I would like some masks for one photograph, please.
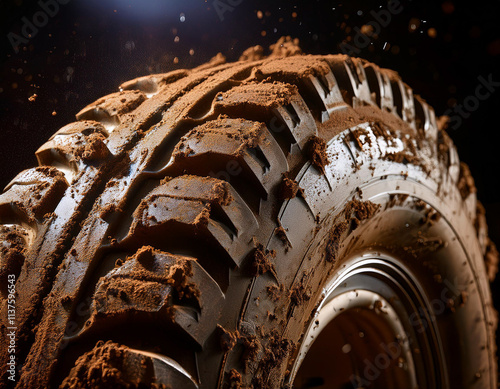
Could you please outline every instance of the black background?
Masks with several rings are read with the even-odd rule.
[[[267,47],[284,34],[299,38],[304,52],[315,54],[338,53],[340,44],[365,24],[374,20],[373,12],[387,8],[387,1],[283,1],[215,0],[222,4],[236,4],[225,11],[222,20],[214,8],[214,1],[106,0],[70,0],[57,11],[16,53],[9,42],[9,33],[21,34],[25,16],[30,22],[41,7],[36,1],[4,1],[0,4],[1,32],[0,127],[0,186],[4,187],[18,172],[37,164],[33,153],[53,132],[74,119],[74,115],[83,107],[103,95],[116,91],[119,84],[134,77],[202,64],[218,52],[222,52],[229,61],[236,60],[245,48],[258,44]],[[479,75],[500,82],[500,63],[499,2],[419,1],[401,1],[402,12],[391,17],[390,23],[356,55],[399,72],[403,80],[434,107],[438,116],[475,94]],[[491,237],[500,247],[500,193],[497,189],[500,164],[498,112],[500,108],[500,91],[495,91],[472,112],[458,128],[448,130],[457,145],[460,157],[470,166],[478,189],[478,196],[486,208]],[[493,288],[497,309],[500,305],[500,283],[495,281]],[[33,103],[28,100],[35,92],[38,96]]]

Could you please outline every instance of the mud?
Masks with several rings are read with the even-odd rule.
[[[476,189],[474,180],[469,169],[468,165],[461,161],[460,166],[460,171],[459,180],[457,184],[459,191],[461,195],[462,199],[466,199],[471,193],[476,193]]]
[[[283,362],[287,360],[290,354],[295,349],[295,344],[291,341],[280,335],[277,331],[274,331],[269,334],[266,344],[264,348],[264,352],[259,362],[257,372],[252,379],[252,383],[255,388],[269,389],[279,387],[280,381],[280,375],[276,368],[279,368]]]
[[[485,261],[487,273],[490,282],[494,281],[495,277],[498,272],[499,254],[495,245],[488,237],[485,256]]]
[[[0,242],[2,242],[0,249],[0,293],[4,298],[7,294],[7,275],[12,274],[18,276],[25,259],[26,251],[26,242],[28,238],[27,233],[20,228],[12,229],[0,225]]]
[[[371,218],[376,213],[380,206],[369,201],[361,201],[354,199],[347,204],[343,216],[344,219],[335,224],[329,233],[329,239],[326,246],[325,253],[325,259],[329,262],[335,263],[337,259],[337,255],[340,248],[340,245],[343,239],[342,238],[346,231],[350,230],[350,232],[354,231],[361,223],[364,220]]]
[[[312,295],[312,291],[311,287],[307,285],[306,281],[307,275],[305,275],[301,278],[300,282],[293,286],[290,291],[289,294],[290,303],[291,307],[297,306],[301,305],[310,300]]]
[[[251,268],[253,276],[257,276],[262,275],[269,272],[276,276],[275,268],[272,262],[276,255],[276,253],[274,250],[270,250],[264,249],[262,244],[258,243],[254,251],[253,256],[252,264]]]
[[[231,143],[240,142],[240,144],[231,154],[236,157],[241,156],[246,149],[258,147],[265,125],[262,123],[249,121],[241,119],[230,119],[225,116],[221,115],[218,119],[207,122],[195,128],[182,138],[180,143],[176,147],[173,153],[174,159],[180,159],[185,158],[193,154],[195,147],[202,143],[209,148],[214,145],[214,142],[222,142],[220,137],[227,138]]]
[[[225,352],[227,352],[233,349],[233,347],[237,344],[239,337],[240,336],[238,331],[234,332],[229,331],[219,325],[217,325],[218,333],[219,331],[221,349]]]
[[[301,193],[302,195],[302,190],[299,186],[298,182],[290,178],[289,178],[287,173],[286,172],[283,176],[281,185],[279,191],[279,197],[283,200],[291,199],[295,197],[296,197],[297,193]]]
[[[228,92],[219,93],[216,97],[216,106],[224,107],[224,109],[231,111],[232,110],[243,113],[245,109],[255,109],[259,111],[272,109],[281,106],[285,106],[289,104],[292,96],[298,92],[297,86],[276,82],[255,82],[249,81],[233,88]]]
[[[267,293],[270,299],[275,302],[279,301],[284,295],[285,294],[285,290],[283,285],[278,286],[273,284],[273,285],[267,287]]]
[[[117,259],[115,269],[97,282],[93,316],[122,313],[127,310],[157,312],[162,309],[172,316],[172,303],[189,300],[196,306],[201,293],[193,279],[192,258],[168,254],[145,245],[130,257]],[[231,92],[221,92],[216,95],[215,107],[246,109],[267,109],[289,104],[291,96],[298,92],[298,88],[285,82],[295,83],[301,78],[325,74],[331,70],[324,60],[303,57],[297,41],[285,36],[270,48],[271,54],[266,58],[262,47],[256,46],[244,51],[240,61],[264,60],[262,66],[251,71],[254,78],[232,88]],[[137,354],[125,346],[101,341],[93,349],[80,357],[63,384],[63,388],[146,387],[164,387],[155,383],[151,359]],[[273,388],[280,386],[278,369],[288,358],[296,345],[276,331],[259,336],[228,331],[219,326],[221,350],[226,353],[241,346],[243,372],[256,371],[250,378],[254,388]],[[220,116],[194,128],[183,137],[173,151],[174,160],[182,160],[197,152],[195,145],[205,142],[205,146],[214,146],[225,140],[239,142],[239,147],[232,151],[232,156],[239,157],[248,149],[260,147],[265,127],[262,123]],[[185,200],[203,206],[192,223],[197,227],[206,228],[213,207],[229,205],[232,200],[227,183],[219,182],[212,186],[214,180],[185,175],[182,179],[165,179],[160,184],[169,188],[163,193],[148,197],[138,208],[135,216],[143,213],[161,197]],[[368,106],[363,106],[336,113],[325,123],[318,124],[320,135],[330,140],[332,132],[370,120],[376,136],[386,136],[380,122],[386,123],[391,136],[397,137],[396,127],[404,133],[414,132],[393,115]],[[325,258],[329,262],[336,263],[341,243],[345,236],[375,214],[379,207],[371,202],[353,200],[347,204],[345,211],[329,232]],[[139,91],[123,91],[101,99],[82,110],[80,117],[94,117],[98,113],[108,117],[126,115],[145,101],[145,94]],[[96,122],[86,121],[66,131],[85,135],[83,147],[76,149],[76,155],[87,163],[106,158],[110,154],[105,144],[107,135],[105,128]],[[5,243],[0,252],[0,277],[7,271],[18,271],[24,260],[24,251],[21,236],[5,235]],[[268,297],[274,302],[285,299],[292,306],[300,305],[310,300],[312,291],[303,277],[289,292],[282,284],[267,286]],[[257,277],[269,273],[277,279],[274,263],[276,252],[267,250],[259,242],[248,257],[252,276]],[[322,174],[329,163],[325,139],[313,136],[306,145],[306,154],[312,165]],[[405,151],[383,157],[394,162],[419,164],[418,151],[413,141],[404,139]],[[282,200],[292,199],[301,193],[298,183],[288,176],[284,176],[277,196]],[[493,280],[498,268],[498,253],[492,242],[488,241],[485,258],[489,279]],[[33,192],[30,207],[38,217],[36,200],[44,201],[54,196],[49,183],[42,183]],[[462,167],[458,187],[463,198],[474,192],[474,184],[466,167]],[[415,243],[423,250],[437,250],[444,243],[430,236],[418,235]],[[226,377],[231,388],[244,388],[243,374],[232,368]],[[448,158],[449,146],[446,134],[440,132],[438,146],[441,157]],[[195,72],[225,64],[225,59],[220,53],[208,63],[198,67]],[[65,179],[57,169],[39,168],[38,172],[61,182]],[[112,203],[101,208],[102,219],[121,210]],[[129,173],[130,161],[124,157],[116,169],[124,169],[117,179]],[[440,215],[427,212],[421,222],[428,224],[436,223]],[[287,246],[286,231],[280,226],[274,230],[278,238]],[[59,296],[65,310],[69,309],[73,302],[71,295]],[[359,136],[361,132],[353,131],[354,139],[360,150],[364,148]],[[151,224],[160,223],[152,213],[142,222]],[[210,180],[210,187],[201,184],[192,189],[191,183]],[[170,221],[184,212],[177,209],[177,215],[167,215],[164,221]],[[193,199],[188,193],[203,193],[203,199]],[[468,295],[462,293],[458,304],[465,304]],[[272,75],[278,75],[280,82],[272,81]],[[268,311],[268,318],[278,318],[275,314]],[[56,310],[54,306],[47,305],[45,309]],[[137,131],[136,137],[144,135]]]
[[[114,93],[97,100],[83,109],[77,114],[77,118],[82,119],[93,119],[94,115],[103,113],[109,117],[118,115],[122,115],[133,110],[146,100],[146,96],[143,92],[136,90],[132,91],[123,91]]]
[[[60,389],[92,389],[125,388],[141,388],[148,387],[156,389],[172,389],[164,384],[159,384],[155,382],[154,368],[151,358],[133,352],[128,347],[117,344],[110,341],[106,342],[99,341],[96,345],[94,349],[86,353],[78,358],[75,365],[71,370],[70,373],[60,386]]]
[[[98,133],[93,133],[86,138],[86,143],[84,147],[77,149],[75,154],[79,157],[86,162],[90,162],[103,159],[109,155],[109,151],[106,146],[104,142],[106,138],[102,134]]]
[[[286,234],[286,230],[281,226],[279,226],[279,227],[275,229],[275,234],[286,247],[290,246],[289,245],[289,242]]]
[[[244,388],[241,374],[235,369],[231,369],[228,376],[229,386],[230,389],[242,389]]]
[[[175,301],[190,301],[199,306],[200,291],[192,281],[193,273],[191,264],[188,258],[172,255],[158,251],[149,246],[144,246],[134,255],[125,259],[119,266],[106,276],[101,278],[97,285],[94,299],[92,319],[94,321],[104,316],[118,316],[124,314],[128,311],[147,312],[155,312],[159,314],[165,309],[167,317],[173,313],[171,308]]]
[[[307,147],[307,154],[312,165],[318,169],[322,175],[324,173],[324,169],[326,165],[330,162],[326,153],[326,143],[324,139],[317,137],[312,137],[312,139],[308,142]]]

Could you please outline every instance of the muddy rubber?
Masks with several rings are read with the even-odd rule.
[[[489,238],[483,210],[467,166],[459,161],[454,145],[442,127],[438,127],[433,110],[392,72],[362,60],[341,55],[316,56],[302,55],[291,40],[281,40],[270,57],[263,57],[261,48],[248,49],[239,62],[226,64],[220,56],[199,68],[143,77],[123,84],[119,92],[103,97],[76,114],[77,121],[60,129],[36,153],[40,166],[18,174],[0,197],[1,345],[0,362],[5,367],[8,361],[8,276],[15,276],[16,373],[14,382],[3,368],[1,386],[23,388],[143,388],[253,388],[306,387],[291,383],[292,368],[327,281],[340,271],[353,252],[389,252],[425,285],[427,297],[438,296],[446,280],[459,279],[458,295],[446,301],[448,310],[435,318],[442,343],[448,387],[496,388],[495,319],[488,282],[494,279],[499,255]],[[420,387],[440,387],[429,381]]]

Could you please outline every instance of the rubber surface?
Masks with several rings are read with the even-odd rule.
[[[301,270],[301,258],[330,211],[322,202],[328,196],[347,198],[356,194],[357,183],[343,183],[351,171],[370,166],[362,180],[383,179],[391,174],[411,175],[413,170],[437,184],[435,191],[461,209],[475,228],[476,240],[485,261],[478,270],[492,341],[495,325],[486,277],[495,278],[498,254],[488,237],[483,208],[477,201],[474,184],[466,165],[460,162],[450,138],[437,126],[433,110],[392,72],[364,61],[342,55],[310,56],[276,52],[268,58],[225,64],[219,58],[199,68],[143,77],[123,84],[120,91],[102,98],[77,113],[77,121],[62,128],[36,152],[40,167],[20,173],[0,197],[0,234],[4,242],[0,255],[0,284],[5,285],[8,274],[16,275],[16,310],[18,378],[17,387],[183,387],[281,387],[321,287],[317,277]],[[339,247],[348,227],[333,232],[324,253],[325,275],[335,271]],[[1,325],[2,339],[7,339],[7,290],[2,290]],[[358,224],[373,215],[364,205],[352,208]],[[0,357],[3,367],[8,359],[7,344],[3,342]],[[2,385],[7,387],[7,374],[2,370]]]

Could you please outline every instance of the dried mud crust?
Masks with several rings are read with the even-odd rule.
[[[489,238],[481,206],[476,207],[475,186],[465,165],[459,162],[453,145],[442,128],[437,128],[432,109],[406,86],[395,73],[346,55],[305,56],[293,39],[284,36],[272,48],[267,58],[262,47],[248,48],[237,63],[227,65],[222,54],[196,69],[142,77],[122,84],[121,91],[99,99],[76,114],[78,121],[60,129],[36,154],[41,166],[19,174],[0,197],[0,235],[3,245],[0,251],[0,278],[13,271],[18,277],[17,319],[18,331],[17,357],[21,366],[18,387],[187,387],[280,387],[286,374],[286,364],[295,351],[299,336],[286,334],[286,323],[294,317],[294,308],[312,304],[311,274],[303,273],[286,280],[283,256],[300,246],[290,230],[280,223],[280,209],[285,203],[309,201],[299,182],[301,169],[310,165],[323,178],[340,162],[327,153],[327,144],[349,128],[354,150],[365,153],[374,165],[383,160],[403,166],[412,165],[441,181],[451,177],[475,223],[490,281],[498,269],[498,252]],[[330,231],[324,253],[325,264],[335,267],[340,239],[377,212],[375,204],[353,200],[347,205],[342,219]],[[251,306],[268,307],[264,326]],[[261,284],[267,298],[249,298],[257,285]],[[280,242],[279,251],[266,247],[275,237]],[[8,356],[4,347],[0,348],[0,362],[5,366]],[[7,326],[2,321],[0,330],[4,338]],[[311,219],[320,224],[321,216],[313,214]],[[370,131],[359,128],[368,122]],[[7,316],[2,302],[2,320]]]

